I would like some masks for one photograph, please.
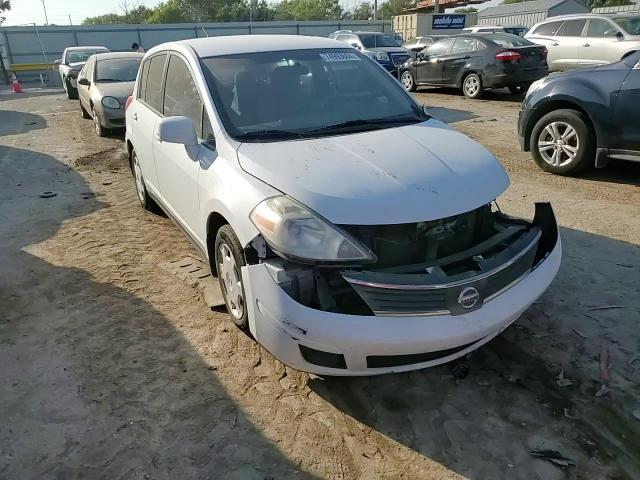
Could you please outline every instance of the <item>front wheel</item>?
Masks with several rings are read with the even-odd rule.
[[[248,313],[245,301],[246,297],[240,268],[246,265],[243,249],[238,239],[230,225],[224,225],[217,232],[215,243],[215,258],[218,278],[227,309],[235,324],[242,330],[248,330]]]
[[[556,174],[570,176],[576,174],[593,165],[596,147],[593,134],[591,134],[587,119],[581,112],[567,109],[561,109],[549,113],[542,117],[536,124],[533,129],[530,140],[530,149],[536,162],[542,170]]]
[[[94,128],[97,135],[101,137],[107,136],[106,135],[106,129],[103,128],[100,122],[100,120],[95,108],[92,108],[92,116],[94,124]]]
[[[416,85],[415,80],[413,74],[409,71],[407,70],[401,73],[400,80],[403,86],[407,91],[412,92],[416,90]]]
[[[483,90],[482,81],[479,75],[474,73],[470,73],[464,78],[462,87],[464,95],[468,98],[475,99],[482,97]]]
[[[142,208],[148,211],[155,212],[159,211],[159,208],[155,201],[151,198],[147,191],[141,167],[135,150],[133,150],[131,154],[131,166],[135,181],[135,186],[138,199]]]

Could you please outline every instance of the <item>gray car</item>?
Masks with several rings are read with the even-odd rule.
[[[598,66],[617,62],[636,51],[640,50],[640,15],[636,13],[607,15],[601,14],[581,14],[552,17],[534,26],[525,36],[528,40],[545,46],[548,50],[547,59],[550,71],[567,70],[577,68]]]
[[[80,107],[83,117],[88,119],[93,118],[96,134],[103,137],[109,129],[125,128],[125,105],[128,97],[132,94],[139,67],[144,54],[134,52],[96,54],[88,60],[78,76],[78,91]]]

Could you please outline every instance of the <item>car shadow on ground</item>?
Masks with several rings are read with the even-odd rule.
[[[62,225],[76,218],[95,215],[106,206],[94,197],[85,198],[90,188],[80,174],[48,155],[23,149],[0,146],[0,321],[0,478],[229,478],[234,479],[311,478],[290,462],[281,451],[258,431],[217,379],[216,373],[166,317],[143,298],[81,269],[62,266],[66,253],[47,239],[64,234]],[[40,198],[41,191],[56,190],[56,197]],[[82,247],[85,255],[91,255],[90,245]],[[77,244],[87,241],[78,235]]]
[[[600,181],[610,183],[615,183],[640,186],[640,163],[620,160],[611,160],[609,164],[604,168],[592,169],[581,174],[580,178],[587,180]]]
[[[426,105],[427,112],[434,117],[448,124],[454,123],[467,120],[471,120],[480,117],[470,111],[457,109],[441,107],[430,106]]]
[[[19,98],[23,99],[26,98],[33,98],[43,96],[48,96],[54,94],[65,94],[63,88],[55,88],[33,89],[29,88],[18,94],[11,92],[11,85],[3,89],[0,89],[0,102],[12,100]],[[25,88],[24,84],[22,88]]]
[[[494,90],[485,90],[481,98],[473,100],[471,98],[470,101],[481,101],[485,100],[520,103],[524,100],[524,94],[513,94],[507,89],[496,89]],[[447,87],[419,87],[416,93],[421,94],[453,95],[455,95],[462,97],[464,96],[461,90],[459,89]]]
[[[638,405],[639,396],[632,380],[639,375],[627,363],[640,354],[640,336],[637,332],[640,295],[625,296],[623,292],[638,292],[637,279],[640,268],[640,248],[635,245],[571,229],[562,229],[565,253],[560,273],[545,295],[507,330],[466,359],[426,370],[376,377],[349,378],[331,377],[310,379],[309,385],[317,394],[351,417],[423,455],[471,479],[496,478],[522,479],[603,478],[637,478],[640,471],[640,453],[635,439],[640,438],[640,424],[630,416],[630,405]],[[594,395],[598,388],[598,353],[605,344],[613,365],[617,367],[611,395],[600,399]],[[558,450],[578,465],[566,471],[529,453],[533,448]],[[569,386],[559,386],[557,378],[561,370],[574,382]],[[618,304],[625,308],[591,311],[588,306]],[[578,288],[575,282],[577,278],[585,279]]]
[[[32,130],[43,129],[48,125],[45,118],[39,115],[30,113],[7,110],[0,110],[0,117],[2,121],[0,124],[0,136],[21,134],[26,133]]]

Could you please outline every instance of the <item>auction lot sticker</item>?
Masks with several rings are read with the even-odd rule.
[[[330,53],[323,53],[319,54],[322,59],[326,62],[338,62],[360,60],[360,58],[355,53],[345,52],[332,52]]]

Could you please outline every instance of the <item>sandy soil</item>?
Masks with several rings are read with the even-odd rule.
[[[0,97],[0,475],[1,479],[257,478],[556,479],[638,478],[640,474],[640,422],[631,413],[640,409],[640,340],[640,222],[640,165],[618,164],[580,179],[566,179],[541,173],[527,155],[518,151],[515,129],[519,98],[496,92],[483,101],[469,101],[454,92],[431,90],[417,95],[434,113],[491,149],[508,168],[513,184],[499,204],[508,213],[531,216],[534,201],[552,201],[562,227],[565,254],[560,274],[547,293],[511,329],[461,363],[406,374],[360,379],[313,378],[285,367],[234,327],[226,314],[209,310],[197,291],[157,265],[196,253],[169,219],[145,213],[138,207],[119,137],[100,139],[93,134],[91,122],[82,120],[76,103],[64,100],[60,91]],[[528,454],[533,449],[556,449],[577,464],[564,469]],[[556,380],[561,371],[572,383],[561,387]],[[39,198],[44,190],[58,193],[54,198]],[[624,308],[594,310],[590,308],[613,305]],[[605,382],[609,393],[595,396]]]

